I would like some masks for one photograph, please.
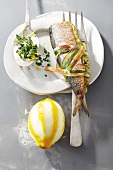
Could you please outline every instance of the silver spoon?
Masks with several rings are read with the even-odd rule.
[[[29,0],[26,0],[26,9],[25,18],[25,22],[24,27],[19,35],[21,36],[25,36],[29,35],[33,32],[30,27],[29,12]],[[19,55],[17,55],[19,54],[15,52],[18,50],[19,44],[18,43],[14,43],[13,48],[13,52],[15,60],[18,65],[26,67],[31,65],[34,61],[30,61],[26,59],[25,60],[21,59]],[[31,36],[31,40],[33,41],[33,44],[37,44],[38,48],[39,46],[39,40],[37,36],[35,35],[37,34],[33,34],[33,36]]]

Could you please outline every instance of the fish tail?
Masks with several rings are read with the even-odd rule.
[[[74,117],[79,109],[80,111],[81,106],[82,108],[88,117],[89,117],[89,113],[86,102],[85,95],[83,99],[82,99],[78,96],[76,96],[76,101],[73,113],[73,115]]]
[[[87,105],[85,95],[84,97],[81,104],[83,105],[81,105],[86,115],[89,117],[89,113]]]

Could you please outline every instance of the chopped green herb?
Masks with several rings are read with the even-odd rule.
[[[44,47],[44,53],[46,54],[48,52]]]
[[[50,54],[47,54],[46,56],[47,58],[50,57]]]
[[[54,52],[55,56],[56,55],[60,52],[56,50]]]
[[[41,66],[43,64],[39,63],[36,63],[36,65]]]
[[[21,37],[18,35],[16,35],[17,40],[21,40]]]
[[[47,66],[50,66],[50,64],[47,64]]]
[[[48,60],[46,60],[46,62],[51,62]]]

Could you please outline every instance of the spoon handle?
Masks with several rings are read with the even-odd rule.
[[[72,109],[71,122],[70,137],[70,145],[74,147],[77,147],[81,145],[82,144],[82,140],[81,129],[79,117],[79,113],[78,111],[74,117],[73,116],[73,112],[76,100],[75,94],[74,93],[72,89]]]
[[[26,7],[25,20],[25,25],[29,25],[29,0],[26,0]]]

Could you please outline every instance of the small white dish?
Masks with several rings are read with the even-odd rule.
[[[35,66],[25,67],[20,67],[15,61],[13,54],[13,43],[16,35],[20,32],[24,25],[20,25],[12,32],[7,40],[4,51],[4,65],[7,73],[10,78],[17,84],[23,88],[29,91],[37,94],[41,94],[56,93],[66,89],[70,87],[69,83],[65,82],[62,76],[58,74],[50,72],[45,71],[44,68],[39,69],[41,70],[37,70],[36,71]],[[97,29],[94,24],[90,21],[88,19],[84,18],[84,24],[88,43],[89,43],[90,52],[91,64],[91,79],[90,84],[94,82],[96,80],[100,73],[102,69],[104,60],[104,49],[102,40],[100,35]],[[52,12],[41,15],[32,20],[31,23],[32,30],[35,30],[40,42],[39,49],[40,52],[43,53],[43,48],[45,48],[50,52],[51,56],[51,65],[52,67],[56,67],[56,63],[54,54],[53,50],[51,46],[49,35],[49,28],[52,24],[63,21],[62,20],[62,11],[60,12]],[[80,29],[80,16],[78,16],[78,26]],[[74,14],[72,14],[72,21],[74,24]],[[68,20],[68,13],[65,12],[67,18]],[[47,77],[44,76],[47,75]]]
[[[33,61],[30,61],[21,59],[17,52],[16,52],[20,46],[18,43],[14,42],[13,45],[13,54],[16,62],[19,66],[26,67],[31,65],[32,63],[33,65]],[[20,37],[25,36],[27,36],[31,34],[32,32],[29,27],[30,26],[26,27],[25,31],[23,32],[24,34],[23,36],[21,32],[19,35],[22,36]],[[39,46],[39,40],[37,36],[35,36],[35,33],[32,37],[31,35],[31,39],[33,42],[33,44],[37,44],[38,48]],[[16,41],[16,36],[15,39]]]

